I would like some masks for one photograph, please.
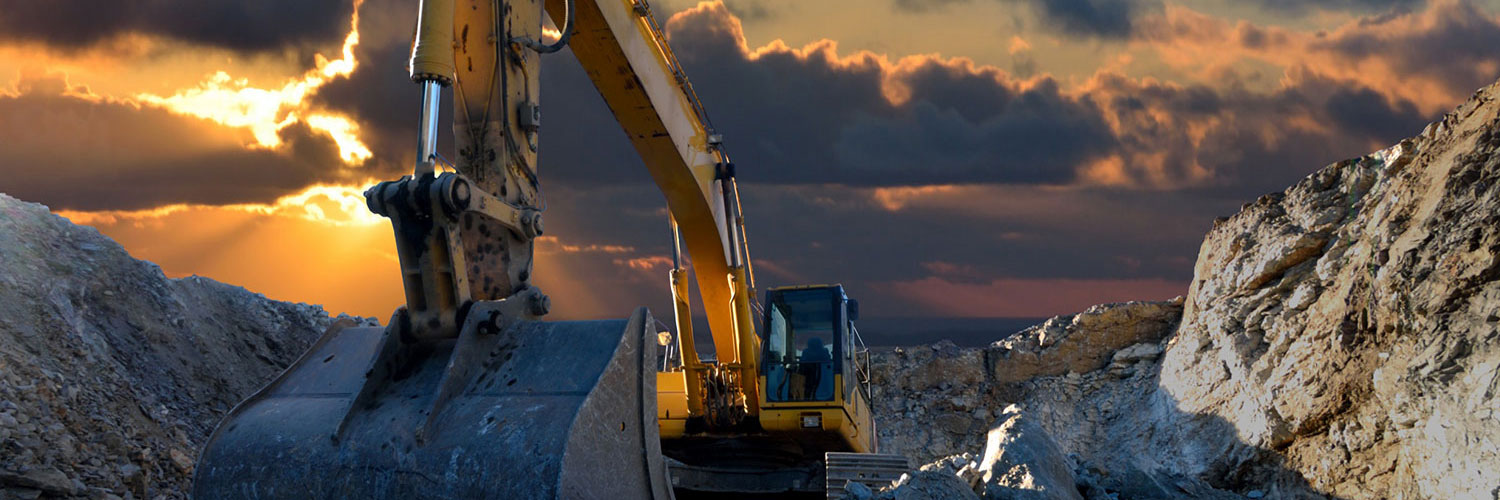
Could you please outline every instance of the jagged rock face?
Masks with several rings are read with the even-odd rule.
[[[1500,88],[1492,85],[1417,137],[1370,156],[1330,165],[1283,193],[1264,197],[1214,228],[1201,248],[1183,323],[1163,361],[1160,386],[1185,412],[1215,415],[1231,424],[1244,444],[1278,452],[1318,490],[1342,497],[1494,498],[1500,485],[1500,422],[1496,414],[1500,384],[1500,315],[1500,101]]]
[[[1175,326],[1183,311],[1181,299],[1164,302],[1135,302],[1095,306],[1079,314],[1055,317],[1041,324],[1015,334],[987,348],[960,348],[949,342],[876,353],[872,358],[872,388],[881,452],[904,454],[920,462],[983,449],[986,433],[1008,405],[1029,400],[1037,379],[1078,380],[1081,375],[1109,367],[1109,381],[1135,376],[1138,365],[1150,366],[1160,353],[1159,343]],[[1080,428],[1056,429],[1047,427],[1056,436],[1078,436]],[[1049,412],[1062,407],[1042,405]],[[1130,351],[1124,357],[1116,353]]]
[[[295,359],[333,321],[321,307],[272,301],[240,288],[197,277],[166,279],[157,265],[132,259],[120,246],[90,228],[73,225],[42,207],[0,195],[0,372],[0,497],[30,497],[38,492],[53,496],[184,498],[198,451],[220,416]]]
[[[992,380],[1000,383],[1021,382],[1041,376],[1052,376],[1089,372],[1117,364],[1122,372],[1134,362],[1156,358],[1162,352],[1154,344],[1161,340],[1175,325],[1182,313],[1182,298],[1164,302],[1136,302],[1094,306],[1076,315],[1056,317],[994,344],[987,352]]]

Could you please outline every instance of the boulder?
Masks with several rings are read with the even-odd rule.
[[[65,473],[53,466],[41,466],[19,473],[0,470],[0,485],[8,486],[17,489],[27,489],[36,490],[42,493],[61,496],[78,495],[84,489]]]
[[[874,498],[874,492],[867,486],[861,483],[854,481],[848,481],[844,487],[844,498],[850,500],[869,500]]]
[[[894,484],[892,488],[883,491],[876,497],[881,500],[961,500],[968,499],[977,500],[981,498],[972,488],[957,476],[945,470],[918,470],[904,476]]]
[[[988,434],[988,441],[978,469],[982,483],[981,487],[986,499],[1023,500],[1084,500],[1076,487],[1072,467],[1055,441],[1032,419],[1024,415],[1020,407],[1013,405],[1003,411],[1000,419]]]

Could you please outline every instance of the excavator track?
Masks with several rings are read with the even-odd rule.
[[[886,454],[829,452],[825,454],[826,474],[826,499],[841,499],[846,497],[845,490],[847,483],[854,482],[860,483],[876,491],[891,484],[910,469],[909,459],[902,455]]]
[[[193,492],[200,499],[346,498],[672,498],[656,425],[655,359],[653,321],[644,307],[627,320],[559,322],[516,320],[495,330],[502,309],[498,301],[475,304],[458,339],[421,343],[405,339],[393,328],[335,326],[282,375],[230,412],[211,436],[198,467]]]

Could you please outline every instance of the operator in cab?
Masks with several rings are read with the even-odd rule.
[[[804,377],[804,394],[808,395],[810,399],[822,399],[823,393],[832,394],[827,386],[832,382],[830,377],[822,377],[825,366],[831,368],[832,356],[826,348],[823,339],[819,337],[810,337],[807,342],[806,346],[802,353],[799,367]]]

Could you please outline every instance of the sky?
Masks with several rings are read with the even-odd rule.
[[[1500,74],[1500,0],[722,0],[657,0],[651,5],[736,163],[758,285],[842,282],[867,316],[973,318],[1038,317],[1075,312],[1095,303],[1165,299],[1186,293],[1200,242],[1213,221],[1330,163],[1368,153],[1414,134]],[[0,0],[0,192],[46,205],[75,222],[92,226],[171,276],[203,275],[285,300],[323,304],[330,310],[386,318],[403,301],[390,226],[364,209],[363,188],[408,172],[414,156],[419,91],[405,71],[417,3],[397,0]],[[571,52],[543,57],[540,165],[548,233],[538,242],[534,283],[552,297],[554,319],[622,318],[642,304],[670,318],[667,273],[672,255],[663,199]]]

